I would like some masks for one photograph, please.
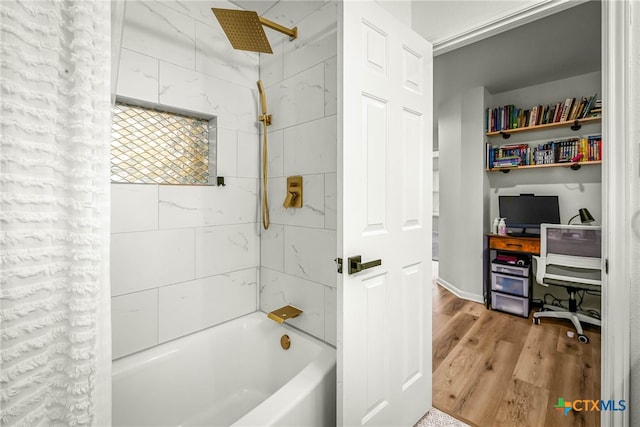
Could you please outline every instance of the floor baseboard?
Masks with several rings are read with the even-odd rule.
[[[484,304],[484,299],[482,295],[479,295],[460,290],[456,287],[450,283],[440,277],[437,277],[436,281],[439,285],[443,287],[452,293],[457,297],[461,299],[467,300]]]

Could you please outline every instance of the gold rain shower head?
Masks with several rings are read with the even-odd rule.
[[[297,37],[297,26],[291,29],[287,28],[260,16],[254,11],[212,8],[212,11],[215,15],[232,45],[234,49],[268,53],[273,53],[269,42],[263,28],[263,25],[287,35],[293,40]]]

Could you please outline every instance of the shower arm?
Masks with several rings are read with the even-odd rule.
[[[289,36],[291,40],[296,39],[297,37],[297,27],[290,29],[274,22],[260,16],[259,15],[259,19],[262,25],[287,35]]]

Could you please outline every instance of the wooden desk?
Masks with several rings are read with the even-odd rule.
[[[484,301],[487,309],[490,309],[491,295],[491,271],[492,251],[509,252],[516,254],[528,256],[530,260],[531,255],[539,255],[540,251],[540,237],[518,237],[506,235],[486,234],[484,244],[484,260],[483,264],[484,270],[484,280],[483,285]]]
[[[488,248],[503,251],[507,251],[527,254],[532,255],[539,255],[540,251],[540,237],[517,237],[506,235],[487,234],[488,244]]]

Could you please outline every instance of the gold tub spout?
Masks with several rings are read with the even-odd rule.
[[[273,320],[279,323],[283,323],[284,321],[289,319],[294,318],[301,314],[303,311],[291,305],[288,305],[268,313],[268,317]]]

